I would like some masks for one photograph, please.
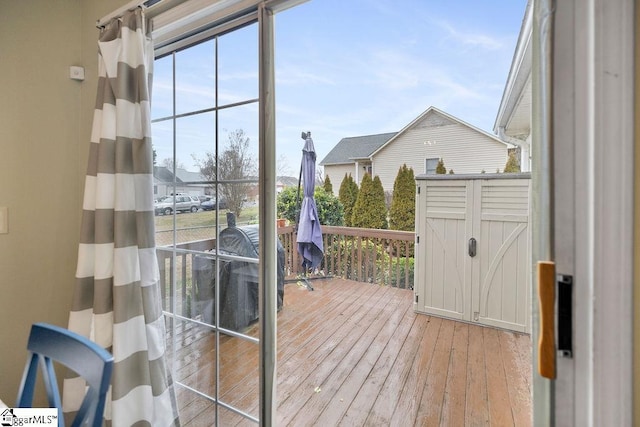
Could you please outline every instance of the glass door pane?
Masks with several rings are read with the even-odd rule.
[[[258,113],[258,75],[257,24],[251,24],[156,60],[152,99],[152,119],[155,163],[154,174],[157,254],[159,262],[162,287],[162,301],[167,320],[169,353],[182,424],[192,422],[199,425],[227,425],[257,421],[259,409],[258,272]]]

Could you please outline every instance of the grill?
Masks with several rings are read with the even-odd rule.
[[[258,264],[244,261],[215,259],[216,249],[208,251],[212,256],[200,255],[194,257],[194,287],[191,305],[191,317],[198,318],[205,323],[214,324],[215,312],[216,263],[220,263],[218,278],[220,285],[219,293],[220,301],[219,325],[224,328],[236,331],[241,331],[259,318]],[[219,254],[235,255],[250,258],[258,259],[259,229],[257,225],[250,225],[237,227],[233,226],[223,229],[220,233],[218,239]],[[278,311],[282,308],[284,293],[284,264],[285,256],[283,247],[278,239],[277,250],[277,307]]]

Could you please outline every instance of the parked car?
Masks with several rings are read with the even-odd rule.
[[[215,198],[210,198],[209,200],[201,202],[200,206],[204,211],[215,210],[217,207],[221,209],[225,209],[227,208],[227,204],[226,199],[222,198],[219,199],[218,203],[215,202],[217,202]]]
[[[178,195],[174,196],[168,196],[154,204],[155,215],[161,214],[168,215],[172,214],[175,206],[176,212],[197,212],[200,207],[200,202],[198,198],[194,196],[184,195]]]

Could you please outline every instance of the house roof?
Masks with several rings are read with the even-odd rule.
[[[444,120],[446,122],[455,122],[463,125],[498,143],[506,145],[510,147],[511,145],[492,134],[487,132],[432,106],[430,106],[427,110],[398,132],[343,138],[325,157],[319,164],[324,166],[327,165],[352,164],[359,160],[369,160],[386,146],[390,144],[402,134],[413,127],[419,125],[422,121],[431,117],[437,120]]]
[[[182,168],[176,168],[176,176],[180,181],[185,182],[197,182],[206,180],[201,173],[197,172],[192,172]]]
[[[434,107],[430,106],[428,109],[415,119],[387,141],[370,154],[371,158],[374,156],[386,146],[390,144],[402,134],[417,125],[430,116],[440,116],[451,122],[456,122],[465,126],[499,143],[509,146],[511,145],[495,136],[460,119]]]
[[[278,176],[277,179],[277,183],[278,183],[286,187],[293,186],[297,186],[298,184],[298,180],[296,177],[286,176]]]
[[[154,174],[153,174],[155,179],[161,182],[173,182],[173,174],[167,167],[163,166],[154,166]]]
[[[194,172],[188,171],[182,168],[176,168],[176,173],[175,175],[177,183],[194,182],[200,182],[207,180],[198,172]],[[168,167],[162,166],[154,166],[154,178],[160,182],[173,182],[174,176],[172,171]]]
[[[372,135],[351,137],[347,137],[340,140],[336,146],[329,152],[319,164],[323,165],[348,164],[353,163],[357,160],[362,159],[369,159],[372,153],[373,153],[398,133],[392,132]]]

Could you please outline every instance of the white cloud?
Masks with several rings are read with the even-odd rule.
[[[450,38],[464,45],[474,48],[482,48],[488,50],[496,50],[504,48],[504,43],[500,40],[487,34],[470,32],[468,31],[459,30],[449,23],[445,21],[439,21],[435,23],[446,31]]]
[[[315,68],[307,63],[305,67],[301,67],[289,64],[277,67],[276,78],[276,85],[311,85],[315,84],[330,85],[335,85],[335,83],[332,79],[325,75],[311,71],[309,69]]]
[[[247,80],[251,82],[258,79],[258,72],[236,72],[234,73],[220,73],[218,77],[220,81],[227,81],[240,80],[242,81]]]

